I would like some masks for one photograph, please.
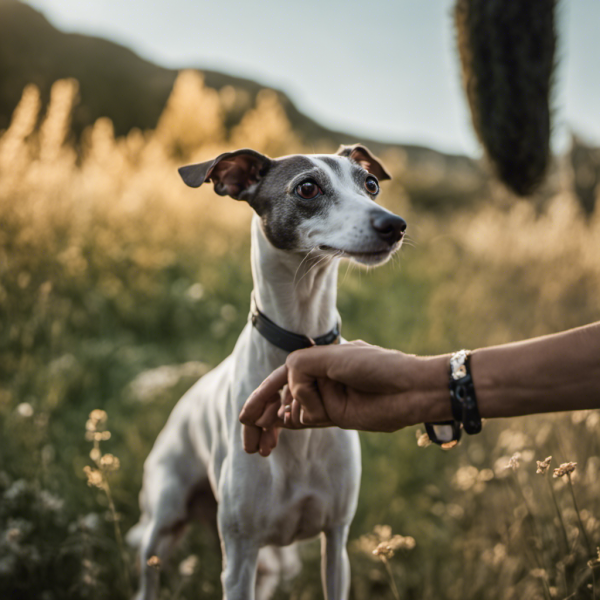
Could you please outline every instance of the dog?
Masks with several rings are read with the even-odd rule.
[[[340,343],[338,311],[336,305],[338,263],[343,257],[370,266],[384,264],[401,245],[407,222],[376,204],[380,181],[391,178],[381,162],[364,145],[342,146],[335,155],[295,155],[272,159],[249,148],[225,153],[212,160],[178,169],[185,184],[195,188],[211,180],[216,194],[247,202],[255,211],[251,225],[251,262],[254,286],[251,318],[241,334],[231,355],[197,382],[178,402],[145,462],[142,490],[140,494],[141,518],[127,538],[139,546],[141,573],[138,600],[155,600],[159,581],[146,562],[155,555],[163,561],[194,514],[195,501],[209,485],[218,503],[217,522],[223,555],[222,586],[226,600],[254,600],[255,594],[258,561],[271,555],[284,564],[296,564],[288,547],[295,542],[322,534],[322,575],[326,600],[345,600],[349,594],[350,574],[346,547],[348,531],[356,509],[361,473],[360,446],[357,432],[331,428],[291,431],[281,430],[277,447],[267,458],[244,453],[239,413],[247,397],[274,369],[282,365],[290,351],[315,344]]]

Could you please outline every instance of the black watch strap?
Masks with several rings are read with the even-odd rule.
[[[477,404],[477,400],[470,365],[471,353],[467,351],[463,350],[454,354],[450,361],[450,381],[449,385],[450,391],[452,415],[454,419],[462,424],[464,429],[467,434],[476,434],[481,431],[482,425]]]

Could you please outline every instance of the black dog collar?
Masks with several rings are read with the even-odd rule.
[[[250,318],[253,325],[260,334],[268,341],[279,348],[290,353],[296,350],[308,348],[317,345],[325,345],[336,344],[340,342],[340,327],[339,323],[327,334],[314,338],[291,332],[282,328],[277,325],[258,309],[253,298]]]

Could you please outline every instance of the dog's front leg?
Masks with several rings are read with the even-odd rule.
[[[349,525],[341,525],[327,530],[322,534],[322,547],[321,551],[322,565],[322,580],[325,597],[326,600],[347,600],[350,586],[350,566],[346,547],[349,529]]]
[[[257,563],[259,548],[255,541],[238,535],[233,535],[228,532],[222,532],[223,565],[222,580],[224,600],[254,600],[256,583]]]

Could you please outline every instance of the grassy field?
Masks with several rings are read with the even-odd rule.
[[[135,556],[119,545],[118,534],[137,522],[142,463],[175,402],[195,380],[229,353],[249,313],[249,206],[215,195],[210,187],[190,191],[177,177],[177,165],[213,157],[226,149],[247,146],[272,155],[336,148],[305,148],[272,93],[263,92],[235,130],[226,135],[223,118],[236,101],[234,89],[221,94],[205,88],[197,73],[181,74],[155,132],[136,131],[115,140],[110,120],[100,119],[75,146],[68,124],[78,84],[67,80],[55,83],[48,113],[40,117],[37,89],[28,87],[8,129],[0,138],[0,598],[39,600],[128,598],[135,575]],[[482,434],[449,451],[416,445],[420,431],[362,435],[364,483],[351,535],[352,599],[394,598],[391,573],[401,597],[426,600],[600,598],[600,583],[592,588],[600,534],[600,414],[593,411],[487,423]],[[600,213],[585,219],[565,183],[542,208],[497,194],[468,209],[437,213],[414,206],[403,190],[403,163],[393,153],[382,157],[396,177],[384,190],[383,203],[407,219],[412,242],[392,264],[370,272],[342,267],[339,302],[345,336],[417,353],[434,353],[511,341],[591,322],[600,317]],[[162,573],[162,598],[220,598],[220,552],[212,530],[194,529]],[[317,542],[303,546],[304,572],[276,597],[303,600],[321,598]],[[390,525],[393,533],[414,538],[416,544],[385,561],[371,554],[377,525]],[[95,409],[107,411],[106,434],[95,442],[87,417]],[[552,469],[569,460],[578,463],[574,472],[554,478]],[[536,475],[536,462],[553,456],[549,472]]]

